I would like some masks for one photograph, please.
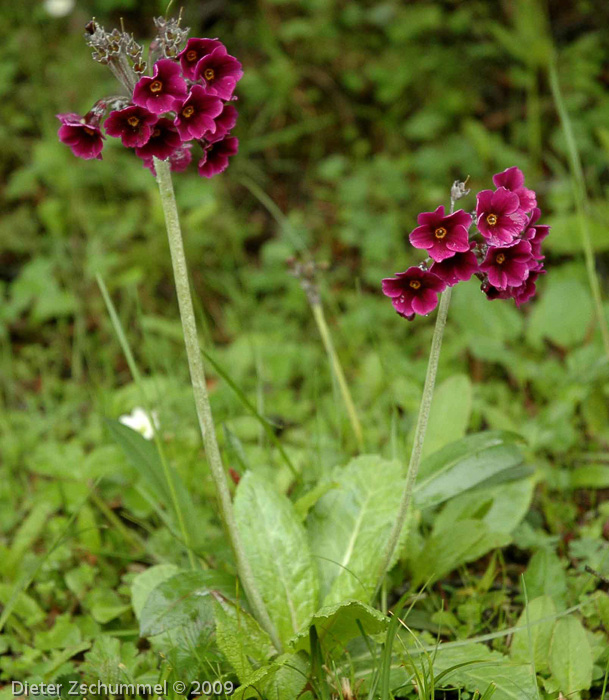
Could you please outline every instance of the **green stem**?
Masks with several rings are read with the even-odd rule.
[[[269,635],[278,651],[282,651],[281,643],[259,592],[237,528],[227,479],[223,466],[215,430],[207,388],[202,356],[199,346],[193,303],[190,290],[187,267],[180,225],[169,164],[154,158],[154,163],[166,225],[173,268],[176,289],[196,409],[206,454],[217,493],[221,518],[235,556],[238,573],[248,600],[256,618]]]
[[[449,305],[452,291],[450,286],[441,295],[431,347],[423,393],[415,432],[414,441],[406,478],[406,482],[401,500],[397,517],[389,537],[385,555],[379,575],[376,592],[380,586],[394,559],[410,509],[414,487],[419,469],[425,437],[432,401],[438,365]]]
[[[341,393],[358,445],[359,450],[363,451],[364,447],[363,432],[341,364],[333,344],[331,336],[325,317],[322,306],[320,302],[311,303],[314,317],[326,351],[331,363],[334,374],[338,382]]]
[[[551,60],[549,67],[549,74],[551,90],[557,111],[559,115],[567,146],[571,169],[571,174],[576,207],[577,217],[581,234],[587,273],[606,355],[609,359],[609,328],[603,307],[602,295],[588,223],[588,200],[584,174],[571,122],[561,91],[555,61]]]

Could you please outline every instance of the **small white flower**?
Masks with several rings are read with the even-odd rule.
[[[124,425],[140,433],[145,439],[150,440],[154,437],[154,429],[159,427],[158,415],[156,411],[152,411],[150,415],[142,408],[136,406],[130,414],[126,414],[119,417],[119,422]]]
[[[75,0],[45,0],[44,5],[46,12],[53,17],[57,17],[58,18],[66,16],[74,9],[75,4]]]

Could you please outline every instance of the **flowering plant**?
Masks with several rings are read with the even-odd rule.
[[[270,424],[253,408],[291,472],[300,508],[259,470],[247,469],[243,475],[225,466],[216,433],[201,352],[171,171],[182,171],[190,162],[194,145],[203,148],[197,170],[206,178],[224,170],[239,144],[231,134],[237,118],[233,95],[242,67],[218,39],[192,38],[174,20],[156,19],[157,35],[149,48],[150,75],[140,45],[122,30],[108,33],[95,22],[88,24],[87,39],[96,60],[110,67],[129,95],[100,99],[86,115],[60,114],[59,138],[80,158],[101,158],[106,134],[120,139],[156,176],[164,214],[196,410],[209,469],[215,486],[219,516],[233,555],[227,563],[197,548],[199,522],[185,485],[166,460],[156,413],[147,406],[123,417],[110,429],[136,465],[143,456],[142,472],[151,483],[151,490],[168,510],[168,521],[191,568],[180,570],[165,566],[140,573],[134,583],[146,601],[135,610],[143,637],[188,634],[188,650],[197,645],[189,633],[194,622],[205,640],[210,623],[216,626],[215,641],[239,680],[238,697],[297,697],[309,681],[327,684],[328,666],[321,663],[322,642],[328,656],[359,635],[392,640],[388,617],[371,606],[400,555],[400,543],[406,540],[409,513],[424,441],[451,287],[478,275],[489,298],[512,296],[518,304],[531,295],[530,281],[541,272],[541,243],[549,228],[539,225],[535,194],[525,188],[522,173],[515,167],[495,176],[496,191],[479,192],[475,219],[481,241],[470,235],[475,215],[453,208],[456,201],[468,193],[464,183],[453,184],[449,213],[442,207],[421,214],[409,240],[417,248],[428,251],[429,260],[383,281],[383,289],[400,315],[409,318],[428,313],[440,304],[410,462],[405,473],[400,462],[365,453],[332,471],[331,479],[312,488],[278,441]],[[316,275],[323,267],[310,260],[293,260],[291,268],[305,291],[351,421],[359,454],[366,451],[365,436],[324,315]],[[453,454],[473,454],[484,465],[485,446],[503,445],[509,438],[494,434],[486,443],[478,437],[439,456],[442,466],[419,494],[417,506],[436,504],[486,481],[489,474],[468,475],[465,487],[458,470],[463,468]],[[132,375],[138,375],[103,280],[97,280],[126,352]],[[505,480],[513,478],[511,459],[491,466]],[[343,677],[340,685],[345,697],[353,695]]]
[[[456,181],[451,188],[450,214],[446,215],[442,205],[433,212],[424,212],[418,215],[418,226],[410,233],[409,240],[414,247],[428,251],[429,259],[381,282],[383,293],[391,299],[394,308],[400,316],[412,321],[416,315],[427,315],[439,305],[431,346],[422,398],[417,419],[412,450],[397,517],[390,533],[381,571],[387,571],[396,552],[402,531],[405,526],[421,461],[434,390],[443,337],[453,286],[474,276],[482,280],[481,289],[489,299],[514,299],[518,307],[535,294],[537,277],[543,273],[542,241],[549,234],[549,226],[536,224],[540,215],[535,192],[525,187],[523,172],[515,166],[493,176],[494,190],[484,190],[478,193],[475,213],[469,214],[462,210],[454,211],[456,201],[470,194],[465,182]],[[472,231],[474,216],[477,225]]]
[[[414,247],[428,251],[429,258],[418,266],[414,266],[382,282],[383,293],[388,296],[399,315],[411,320],[418,314],[427,315],[438,305],[438,296],[442,291],[474,276],[481,280],[481,289],[489,299],[514,299],[518,306],[532,298],[536,291],[536,280],[544,271],[541,244],[549,232],[549,226],[537,224],[542,212],[537,206],[536,193],[524,186],[524,174],[515,165],[494,176],[495,190],[484,190],[478,193],[475,217],[461,209],[453,212],[454,202],[469,193],[462,182],[453,186],[451,212],[447,216],[442,205],[433,212],[424,212],[418,215],[418,226],[410,234],[409,240]],[[476,227],[471,230],[475,218]]]
[[[150,46],[148,62],[143,60],[143,47],[125,32],[114,30],[110,33],[94,21],[87,25],[87,42],[94,48],[93,59],[109,66],[128,92],[130,96],[112,96],[99,100],[85,116],[69,113],[56,115],[61,123],[58,134],[61,141],[70,147],[76,156],[85,159],[101,159],[106,134],[120,139],[125,147],[133,149],[145,166],[154,172],[153,158],[168,160],[173,171],[184,171],[191,162],[193,145],[202,149],[198,159],[198,173],[208,178],[226,170],[230,156],[237,154],[239,140],[230,134],[237,121],[234,90],[243,73],[240,63],[218,39],[189,38],[181,50],[189,29],[180,28],[179,21],[156,18],[155,22],[158,33]],[[144,75],[149,63],[152,68],[152,76]]]

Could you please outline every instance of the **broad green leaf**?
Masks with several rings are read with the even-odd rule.
[[[374,592],[378,574],[385,552],[384,547],[397,513],[404,482],[401,473],[401,465],[396,461],[387,461],[375,455],[357,457],[345,467],[340,467],[331,472],[330,479],[340,485],[323,496],[311,511],[307,522],[312,551],[319,567],[322,602],[324,606],[335,604],[350,598],[368,601]]]
[[[465,435],[470,419],[472,404],[472,386],[468,377],[463,374],[454,374],[437,386],[434,392],[423,449],[423,458],[437,451],[446,445],[460,439]]]
[[[497,686],[491,700],[533,700],[538,697],[536,685],[529,664],[512,663],[509,658],[496,651],[491,651],[482,644],[472,644],[461,647],[440,648],[434,658],[434,674],[437,675],[458,665],[469,662],[476,662],[460,667],[443,677],[443,683],[450,685],[461,685],[471,692],[478,690],[483,693],[492,682]]]
[[[591,297],[589,292],[584,283],[576,279],[550,278],[544,286],[540,299],[534,306],[528,319],[527,340],[535,347],[542,347],[545,338],[562,347],[571,347],[584,341],[593,320],[593,313]]]
[[[567,586],[565,571],[558,556],[551,549],[543,548],[536,552],[531,558],[524,576],[528,596],[531,599],[546,595],[552,598],[557,605],[558,610],[563,609]]]
[[[302,496],[294,503],[294,507],[301,520],[305,520],[309,512],[321,497],[338,485],[331,482],[321,482],[314,487]]]
[[[85,656],[85,660],[79,670],[83,672],[82,680],[89,683],[95,683],[99,681],[107,684],[125,682],[124,668],[129,668],[138,652],[133,643],[122,642],[118,639],[109,635],[100,635],[95,640],[92,648]]]
[[[593,662],[592,653],[586,632],[580,621],[572,616],[567,616],[556,621],[552,637],[549,659],[552,674],[559,684],[561,692],[568,697],[579,691],[589,689],[592,681]]]
[[[310,662],[308,656],[302,653],[293,655],[272,674],[265,684],[264,694],[265,700],[285,700],[288,698],[297,698],[309,680],[310,668]]]
[[[273,484],[256,473],[249,472],[240,480],[235,499],[235,516],[247,556],[250,562],[257,585],[281,639],[285,642],[301,629],[314,613],[318,603],[318,578],[304,528],[291,502],[283,495],[277,492]]]
[[[141,612],[152,590],[159,584],[177,574],[179,569],[176,565],[170,564],[162,564],[151,567],[134,578],[131,588],[132,605],[136,618],[139,620]]]
[[[455,522],[450,526],[433,532],[423,549],[411,565],[413,576],[412,586],[415,588],[419,585],[429,580],[436,580],[461,565],[479,558],[492,549],[505,546],[511,541],[510,535],[506,533],[494,532],[485,521],[469,519],[464,519]]]
[[[310,668],[310,663],[306,655],[302,652],[295,654],[283,654],[272,663],[257,670],[248,681],[237,689],[233,696],[237,700],[249,700],[250,698],[270,700],[287,700],[287,698],[297,698],[307,682]]]
[[[512,482],[508,484],[464,493],[447,503],[435,520],[431,536],[418,555],[413,565],[416,577],[425,573],[434,578],[453,569],[462,564],[477,559],[496,547],[504,546],[511,541],[511,534],[525,516],[532,500],[534,483],[532,479]],[[420,577],[419,582],[423,583],[425,579]]]
[[[216,641],[220,650],[234,669],[241,683],[245,683],[253,674],[256,669],[268,662],[275,653],[275,649],[268,635],[259,625],[251,615],[236,605],[224,599],[215,599],[214,604],[214,615],[216,623]]]
[[[109,588],[103,587],[98,587],[88,593],[83,602],[83,607],[88,610],[95,621],[101,624],[105,624],[119,617],[129,610],[130,606],[119,596],[117,592]]]
[[[235,589],[235,581],[229,575],[210,570],[204,571],[183,571],[161,582],[149,594],[140,613],[140,633],[143,637],[157,635],[174,628],[189,625],[200,627],[213,624],[213,604],[212,591],[218,591],[228,597],[233,597]]]
[[[362,636],[362,630],[369,636],[376,636],[386,631],[390,619],[377,610],[359,601],[350,600],[337,604],[321,608],[313,617],[308,626],[315,625],[321,643],[325,653],[331,653],[334,648],[339,647],[342,651],[346,643],[352,639]],[[295,650],[304,650],[309,651],[309,633],[307,628],[290,641],[290,646]]]
[[[442,530],[449,530],[456,520],[475,519],[485,522],[491,531],[505,533],[510,533],[521,523],[529,509],[533,495],[534,483],[533,479],[524,479],[489,488],[482,488],[462,494],[451,500],[444,506],[441,512],[435,519],[433,533]]]
[[[514,633],[511,645],[510,652],[513,659],[518,661],[529,662],[534,659],[536,671],[538,672],[547,670],[549,663],[549,653],[555,621],[552,617],[556,615],[556,607],[553,600],[548,596],[542,596],[529,601],[527,608],[520,616],[516,624],[517,627],[524,626],[529,628]],[[545,618],[551,618],[543,622],[538,622]]]
[[[523,455],[517,443],[522,439],[515,434],[503,431],[488,431],[467,436],[442,448],[422,461],[414,493],[415,503],[419,509],[437,505],[467,490],[487,485],[494,479],[503,479],[518,478],[522,476]]]

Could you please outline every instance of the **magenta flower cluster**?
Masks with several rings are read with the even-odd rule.
[[[535,192],[524,186],[524,174],[516,167],[512,167],[492,177],[496,190],[482,190],[477,195],[476,211],[470,214],[462,210],[447,214],[441,205],[433,212],[419,213],[416,228],[410,233],[409,240],[414,247],[426,251],[429,257],[426,261],[382,281],[382,292],[390,298],[396,312],[411,321],[415,315],[427,315],[438,305],[438,296],[445,288],[470,279],[475,275],[481,282],[481,289],[489,299],[513,299],[518,306],[532,298],[536,291],[536,280],[544,271],[541,244],[549,232],[549,226],[537,224],[541,214],[537,204]]]
[[[190,38],[183,49],[172,58],[162,57],[154,62],[152,75],[140,77],[135,84],[130,98],[119,97],[100,100],[84,118],[72,113],[56,115],[61,123],[58,133],[60,141],[68,145],[76,156],[85,159],[101,159],[105,136],[102,130],[102,120],[106,134],[120,139],[125,147],[133,149],[145,166],[154,172],[153,159],[169,160],[172,170],[181,171],[187,168],[192,159],[192,148],[197,145],[201,150],[198,159],[198,173],[208,178],[224,171],[228,165],[229,158],[238,152],[238,139],[230,135],[237,121],[237,110],[233,104],[236,85],[243,75],[241,64],[218,39]]]

